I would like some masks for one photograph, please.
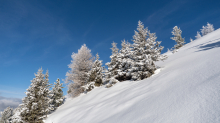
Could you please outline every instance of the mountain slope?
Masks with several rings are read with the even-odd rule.
[[[110,88],[103,88],[105,87],[96,88],[87,94],[83,94],[77,98],[69,99],[52,114],[49,117],[46,121],[46,123],[118,123],[139,123],[143,122],[148,123],[215,123],[220,122],[220,54],[219,56],[220,48],[220,29],[219,29],[211,33],[182,47],[176,54],[168,54],[169,58],[163,62],[158,62],[157,65],[162,67],[156,71],[156,74],[144,80],[135,82],[129,81],[118,83]]]

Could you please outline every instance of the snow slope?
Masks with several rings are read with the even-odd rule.
[[[87,94],[83,94],[77,98],[69,99],[53,113],[47,118],[46,123],[122,123],[220,123],[220,54],[219,56],[220,48],[220,29],[206,35],[199,39],[187,44],[174,54],[169,54],[169,58],[163,62],[158,62],[157,65],[161,67],[156,73],[156,74],[144,80],[135,82],[129,81],[118,83],[111,88],[99,87],[101,88],[96,88]]]

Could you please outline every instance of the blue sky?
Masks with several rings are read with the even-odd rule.
[[[137,27],[138,22],[140,19],[151,32],[155,32],[158,38],[158,41],[162,41],[164,48],[163,52],[174,46],[175,42],[170,39],[172,28],[177,25],[183,31],[182,35],[188,44],[190,36],[193,40],[197,32],[208,22],[214,25],[215,30],[220,27],[220,0],[215,0],[211,1],[203,0],[155,0],[150,1],[144,0],[113,0],[109,1],[103,0],[62,0],[0,0],[0,74],[1,78],[0,83],[0,98],[22,98],[26,95],[24,93],[29,86],[34,75],[41,66],[45,72],[48,68],[50,76],[49,78],[51,83],[55,82],[57,78],[65,79],[65,74],[69,69],[67,65],[70,64],[72,52],[77,52],[80,47],[85,43],[94,55],[98,52],[103,63],[109,62],[111,53],[111,44],[114,40],[120,48],[121,40],[125,39],[131,42],[132,37]],[[64,88],[64,94],[66,94],[67,88]]]

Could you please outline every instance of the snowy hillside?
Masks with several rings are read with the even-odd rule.
[[[76,98],[69,99],[53,113],[47,118],[46,123],[122,123],[220,123],[220,54],[219,56],[220,48],[220,29],[206,35],[199,39],[187,44],[174,54],[168,54],[169,58],[163,62],[159,62],[156,64],[162,68],[158,69],[155,75],[141,81],[127,81],[119,83],[110,88],[100,87],[101,88],[96,88],[87,94],[83,94]]]

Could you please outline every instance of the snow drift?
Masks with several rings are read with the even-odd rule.
[[[175,54],[167,53],[169,55],[168,59],[163,62],[157,62],[156,64],[161,67],[157,70],[155,74],[149,78],[139,81],[127,81],[118,83],[110,88],[100,87],[93,90],[87,94],[81,94],[78,98],[69,99],[53,113],[47,118],[46,123],[215,123],[220,122],[220,54],[219,56],[220,48],[220,29],[217,30],[202,37],[182,47]]]

